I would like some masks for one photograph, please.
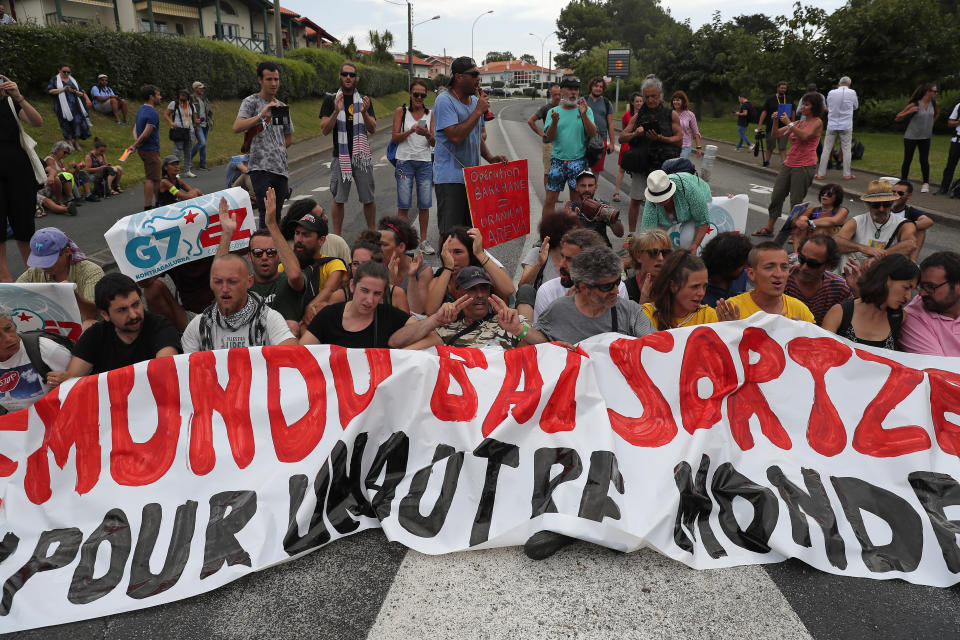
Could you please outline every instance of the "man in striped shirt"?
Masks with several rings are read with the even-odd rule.
[[[804,302],[813,314],[817,325],[820,325],[827,312],[833,305],[844,301],[853,297],[853,292],[842,277],[828,270],[836,267],[839,262],[840,256],[837,245],[833,238],[824,234],[817,234],[809,237],[800,244],[797,254],[799,265],[793,268],[788,278],[785,293]]]

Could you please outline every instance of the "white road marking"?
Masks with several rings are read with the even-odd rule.
[[[773,193],[773,188],[765,185],[761,185],[750,183],[750,191],[755,193],[768,195]]]
[[[327,191],[329,190],[329,186],[321,186],[311,190],[314,192],[320,192]]]
[[[299,195],[297,195],[290,198],[289,200],[292,201],[296,201],[306,199],[310,197],[310,196],[303,194]]]

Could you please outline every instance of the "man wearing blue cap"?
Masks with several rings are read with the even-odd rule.
[[[95,286],[104,274],[103,269],[91,261],[62,231],[55,227],[48,227],[36,231],[30,241],[30,254],[27,260],[28,269],[17,279],[17,283],[57,283],[70,282],[76,285],[75,294],[85,329],[98,320],[94,291]]]

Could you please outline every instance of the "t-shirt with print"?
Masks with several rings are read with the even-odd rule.
[[[353,147],[354,109],[353,94],[344,96],[343,105],[345,109],[346,117],[346,129],[348,145],[348,152],[352,157]],[[335,95],[328,93],[324,98],[321,106],[320,117],[325,118],[333,114],[335,105]],[[335,160],[339,157],[337,139],[336,134],[338,130],[336,123],[332,131],[333,135],[332,156]],[[376,119],[372,99],[367,111],[370,117]]]
[[[552,340],[557,340],[576,343],[595,335],[613,331],[613,317],[610,309],[605,310],[600,316],[594,317],[586,316],[577,309],[574,296],[566,296],[556,300],[546,309],[534,323],[534,328],[542,332]],[[617,315],[617,332],[638,338],[653,332],[654,328],[638,303],[619,297],[615,307]]]
[[[216,325],[211,328],[211,336],[214,349],[223,349],[277,345],[284,341],[294,337],[283,317],[275,309],[267,308],[266,312],[264,341],[260,344],[254,345],[249,344],[250,324],[245,324],[234,330],[228,330]],[[200,323],[203,316],[199,315],[193,318],[185,329],[182,339],[184,353],[192,353],[200,350]]]
[[[289,172],[285,139],[285,135],[294,133],[292,114],[287,124],[281,127],[273,124],[272,120],[268,122],[266,128],[255,136],[251,142],[249,167],[249,171],[265,171],[284,176],[289,177]],[[258,93],[249,96],[242,101],[237,118],[249,118],[257,115],[270,102],[263,98]],[[281,106],[287,106],[282,102],[277,102]]]
[[[5,361],[0,361],[0,406],[8,412],[14,412],[30,406],[49,391],[50,387],[40,377],[38,372],[32,363],[21,339],[19,350]],[[50,339],[41,336],[38,341],[41,358],[51,371],[65,371],[71,359],[71,353],[67,348]]]
[[[553,141],[553,149],[551,157],[563,161],[579,160],[585,157],[586,153],[585,133],[580,114],[579,108],[567,109],[559,105],[548,112],[546,123],[548,127],[552,124],[553,113],[557,112],[559,116],[556,132]],[[587,107],[587,115],[591,122],[594,122],[593,111]]]
[[[519,344],[519,338],[503,329],[499,324],[496,315],[492,314],[481,320],[479,324],[469,331],[462,333],[466,328],[473,326],[474,322],[462,317],[454,322],[439,327],[435,331],[445,345],[459,347],[472,347],[476,348],[493,347],[508,349],[515,347]],[[520,315],[519,319],[521,323],[527,322],[524,316]]]
[[[598,134],[604,139],[608,138],[607,116],[613,114],[613,106],[607,97],[601,96],[598,100],[594,100],[592,94],[586,97],[587,106],[593,111]]]
[[[308,327],[308,331],[316,337],[320,344],[331,344],[351,348],[389,348],[389,337],[407,323],[410,317],[407,313],[390,305],[379,304],[374,311],[374,320],[365,328],[358,332],[348,331],[343,328],[343,315],[347,302],[341,302],[326,306],[316,314]]]
[[[145,311],[140,334],[129,344],[119,338],[113,325],[110,321],[101,320],[82,333],[74,349],[73,355],[93,365],[91,373],[97,374],[155,358],[160,349],[173,346],[178,352],[182,352],[179,334],[173,324],[163,316]]]
[[[894,237],[901,224],[905,220],[902,215],[891,213],[883,225],[876,225],[868,212],[855,217],[856,225],[856,231],[852,239],[853,242],[870,247],[885,249],[891,244],[891,240],[895,241]]]
[[[448,139],[444,130],[449,127],[466,121],[474,110],[478,100],[476,96],[471,96],[469,105],[464,104],[454,97],[450,91],[446,91],[437,97],[433,110],[436,142],[434,149],[435,155],[433,169],[433,184],[464,183],[463,168],[480,165],[481,133],[484,121],[482,115],[471,131],[459,145],[455,145]]]
[[[83,260],[71,265],[65,282],[76,283],[76,293],[87,301],[94,302],[95,298],[95,286],[104,274],[102,268],[90,260]],[[53,277],[46,274],[42,268],[30,267],[16,279],[18,283],[52,283],[56,282]]]
[[[250,290],[258,294],[264,299],[264,303],[272,307],[272,303],[275,298],[279,285],[286,282],[287,278],[286,273],[281,271],[277,275],[272,281],[262,283],[255,280]]]
[[[153,106],[144,104],[138,110],[136,116],[135,130],[134,133],[138,138],[148,124],[153,125],[153,128],[150,134],[138,149],[145,151],[159,151],[160,146],[159,137],[159,115],[157,111]]]

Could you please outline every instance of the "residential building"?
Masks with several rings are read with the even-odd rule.
[[[413,57],[413,77],[422,78],[427,78],[431,77],[429,73],[430,63],[426,60],[425,60],[415,55]],[[408,68],[408,59],[406,53],[401,54],[393,53],[394,59],[401,68],[406,71]]]
[[[455,58],[452,56],[430,56],[426,59],[429,64],[428,77],[432,79],[441,74],[449,76],[449,68]]]
[[[490,85],[494,82],[501,81],[507,86],[526,87],[541,87],[547,84],[560,81],[564,76],[564,70],[552,70],[521,60],[491,62],[480,66],[481,85]]]

